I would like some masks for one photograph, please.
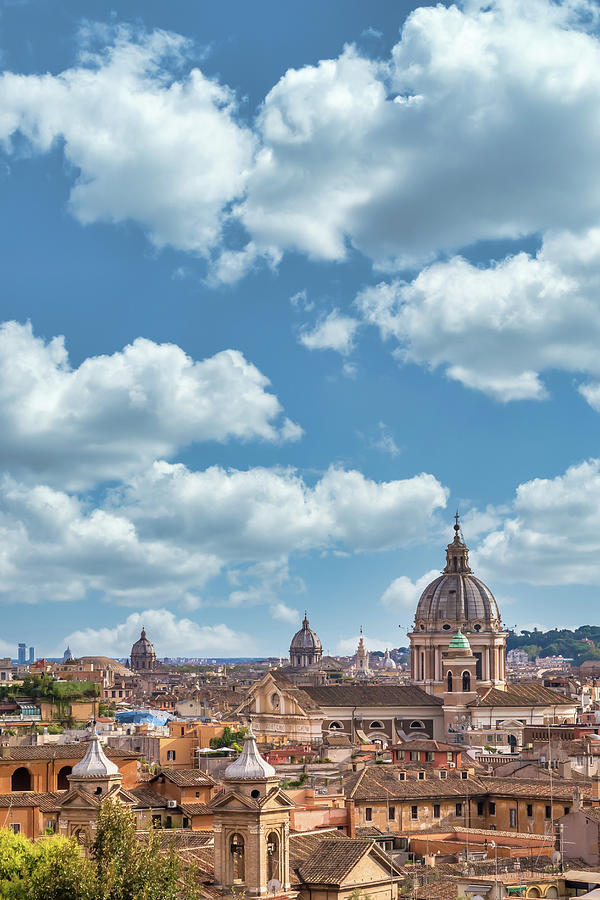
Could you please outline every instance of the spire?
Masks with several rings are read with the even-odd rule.
[[[444,569],[444,574],[471,574],[472,571],[469,566],[468,555],[468,549],[462,539],[459,513],[458,508],[455,515],[454,536],[453,540],[448,546],[446,552],[446,565]]]
[[[303,620],[302,625],[305,630],[309,628],[309,621],[307,616],[307,612],[305,609],[305,615]]]
[[[71,773],[72,776],[81,777],[103,777],[109,775],[119,774],[119,769],[117,765],[107,758],[101,745],[97,731],[95,728],[85,754],[81,761],[74,766]]]
[[[141,640],[145,640],[146,638],[146,633],[144,625],[142,628],[141,635]]]
[[[241,755],[225,769],[224,779],[230,781],[247,781],[264,780],[269,778],[276,777],[276,770],[261,755],[258,749],[255,736],[250,727],[244,739],[244,744]]]

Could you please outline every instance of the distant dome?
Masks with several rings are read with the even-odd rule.
[[[135,671],[146,671],[155,668],[156,655],[153,643],[147,639],[145,629],[142,628],[140,639],[133,644],[131,651],[131,668]]]
[[[481,580],[474,576],[469,566],[468,549],[462,540],[460,534],[460,527],[458,523],[454,526],[455,532],[454,540],[448,546],[446,552],[446,565],[442,574],[428,585],[423,592],[418,603],[415,616],[415,628],[426,631],[453,631],[459,626],[465,625],[469,631],[501,631],[501,621],[497,603],[491,591]]]
[[[313,671],[320,668],[322,657],[322,644],[316,633],[309,626],[309,622],[305,611],[305,616],[303,621],[301,630],[296,633],[292,639],[290,646],[290,664],[292,668],[299,670],[312,669]]]
[[[382,667],[393,670],[397,668],[396,664],[392,658],[391,660],[390,654],[388,649],[386,649],[382,663]]]
[[[310,629],[308,620],[305,612],[305,617],[302,624],[302,629],[297,632],[292,639],[290,646],[290,650],[322,650],[322,644],[316,633]]]

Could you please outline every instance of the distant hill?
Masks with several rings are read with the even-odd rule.
[[[588,625],[583,625],[573,630],[565,629],[554,629],[547,631],[522,631],[518,634],[510,631],[507,641],[507,650],[516,649],[521,649],[526,651],[531,660],[538,656],[548,656],[561,655],[567,658],[572,658],[576,666],[589,659],[600,659],[600,626]]]

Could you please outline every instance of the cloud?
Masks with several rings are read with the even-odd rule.
[[[160,461],[128,482],[104,493],[97,503],[44,485],[30,485],[5,476],[0,480],[0,599],[10,602],[82,601],[91,598],[130,606],[180,604],[187,610],[211,604],[235,607],[262,604],[274,606],[284,601],[282,595],[304,591],[303,582],[288,570],[291,555],[342,549],[352,552],[375,551],[419,541],[430,528],[434,512],[446,503],[446,491],[433,476],[424,474],[402,481],[377,483],[352,470],[330,469],[311,487],[293,470],[275,469],[227,470],[215,467],[193,473],[183,465]],[[230,572],[233,589],[228,596],[207,596],[206,585],[219,574]]]
[[[0,138],[16,153],[15,134],[24,135],[34,152],[45,153],[61,140],[64,154],[75,175],[68,209],[80,223],[136,221],[156,247],[170,246],[205,256],[220,243],[226,205],[243,192],[247,174],[252,163],[255,141],[250,131],[237,123],[234,92],[190,65],[194,47],[181,36],[159,30],[148,33],[123,26],[113,30],[89,25],[79,64],[56,75],[21,75],[5,72],[0,79]]]
[[[472,556],[474,563],[483,576],[500,580],[504,583],[522,582],[539,585],[597,584],[600,577],[600,460],[592,459],[570,467],[564,474],[551,478],[537,478],[519,485],[510,513],[498,527],[486,536]]]
[[[0,458],[4,469],[22,475],[26,473],[61,486],[77,489],[107,480],[123,479],[152,463],[157,456],[170,456],[180,447],[196,441],[259,440],[271,441],[298,440],[303,430],[284,417],[277,398],[267,390],[270,381],[238,351],[226,350],[202,361],[194,361],[175,344],[157,344],[141,337],[114,355],[86,358],[78,368],[71,368],[62,336],[47,342],[34,336],[31,326],[8,321],[0,326]]]
[[[166,609],[148,609],[143,612],[132,613],[125,621],[113,627],[89,628],[74,631],[64,637],[63,645],[71,647],[74,655],[104,655],[121,658],[129,657],[132,644],[138,639],[142,627],[146,628],[149,637],[154,643],[158,656],[222,657],[254,655],[255,647],[253,638],[249,635],[231,629],[225,624],[201,625],[187,618],[177,619],[173,613]]]
[[[258,249],[296,250],[319,260],[343,260],[352,245],[381,267],[392,269],[418,265],[483,239],[513,239],[563,228],[578,230],[597,224],[600,212],[600,187],[595,176],[600,146],[599,115],[600,47],[593,29],[598,19],[588,2],[551,3],[547,0],[494,0],[487,4],[470,0],[462,5],[417,7],[409,16],[387,62],[365,59],[354,46],[347,47],[339,57],[288,71],[266,96],[256,124],[261,147],[237,212]]]
[[[287,606],[283,602],[279,602],[272,605],[270,609],[273,618],[280,621],[290,624],[295,625],[300,621],[300,615],[297,610]]]
[[[0,138],[11,153],[20,152],[22,135],[32,153],[45,153],[60,142],[74,179],[68,208],[81,223],[135,221],[158,248],[168,245],[212,260],[211,279],[232,283],[263,259],[275,266],[285,251],[297,251],[319,260],[342,260],[353,246],[380,267],[391,269],[420,265],[483,239],[512,239],[564,229],[579,231],[599,223],[600,191],[597,181],[600,50],[596,35],[597,9],[586,0],[555,3],[548,0],[469,0],[462,7],[438,5],[414,9],[404,23],[400,39],[386,60],[366,59],[355,46],[347,46],[339,57],[287,71],[265,96],[252,129],[241,123],[234,91],[194,67],[194,47],[181,36],[163,31],[87,26],[79,63],[56,75],[23,75],[7,72],[0,78]],[[247,247],[231,247],[223,237],[225,223],[245,226]],[[506,386],[514,392],[535,390],[533,382]]]
[[[352,351],[354,344],[354,337],[360,323],[355,319],[341,314],[338,309],[334,309],[329,314],[319,319],[313,330],[305,330],[301,332],[299,339],[304,346],[311,350],[332,350],[346,356]]]
[[[381,422],[378,425],[378,431],[377,436],[370,439],[369,444],[371,447],[389,455],[393,458],[399,455],[401,451],[395,441],[393,436],[388,427],[385,423]]]
[[[390,611],[413,612],[422,593],[431,582],[440,575],[440,570],[430,570],[414,582],[406,576],[401,576],[395,579],[386,589],[380,599],[380,603]]]
[[[399,359],[431,368],[442,367],[447,376],[502,401],[546,398],[547,392],[541,376],[552,369],[587,374],[600,379],[600,358],[597,349],[600,338],[600,229],[595,228],[579,234],[561,232],[547,236],[537,254],[520,253],[482,269],[459,257],[427,267],[411,282],[396,281],[366,288],[358,294],[356,304],[364,320],[378,328],[383,339],[393,339]],[[580,387],[580,391],[593,408],[600,408],[598,383],[593,381]]]

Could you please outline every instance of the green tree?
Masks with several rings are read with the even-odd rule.
[[[225,747],[231,747],[236,744],[240,745],[242,743],[247,731],[246,727],[234,732],[229,726],[225,726],[223,734],[221,737],[214,737],[209,740],[209,746],[213,749],[219,749]]]
[[[33,848],[27,879],[25,900],[96,900],[96,880],[93,866],[82,854],[81,849],[76,841],[58,835],[36,843]]]

